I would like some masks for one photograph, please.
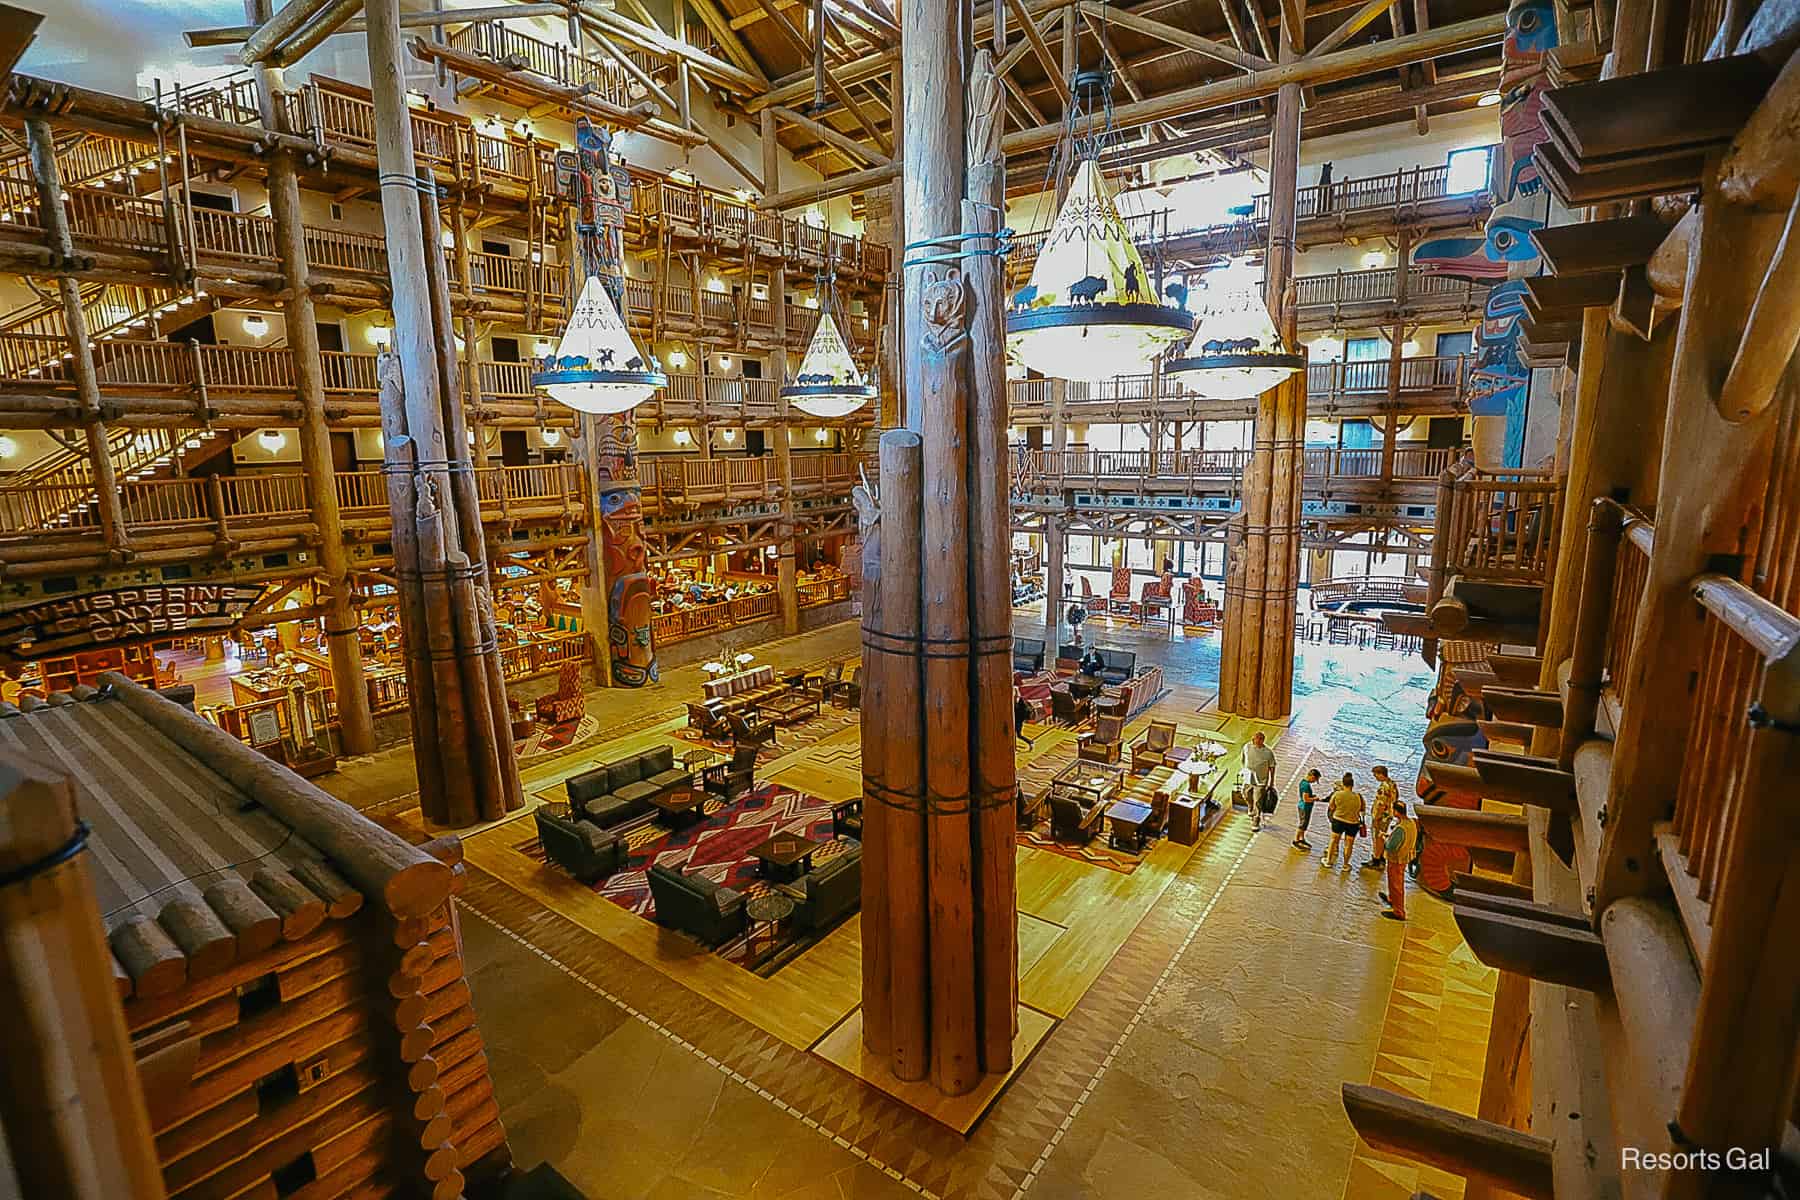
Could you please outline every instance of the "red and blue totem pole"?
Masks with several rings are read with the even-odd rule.
[[[593,474],[601,537],[602,579],[594,581],[605,589],[608,626],[607,642],[610,677],[613,686],[639,687],[658,678],[651,623],[654,588],[649,572],[640,501],[635,422],[631,412],[583,417],[584,437],[592,438]],[[577,235],[581,265],[587,276],[599,278],[622,317],[625,313],[622,228],[629,177],[613,167],[610,152],[611,132],[581,117],[576,123],[576,167]]]

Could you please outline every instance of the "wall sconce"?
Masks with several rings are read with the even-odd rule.
[[[752,193],[747,189],[739,188],[734,190],[733,195],[740,203],[748,203],[752,197]]]
[[[254,338],[260,339],[268,332],[269,326],[267,319],[259,314],[252,313],[243,318],[242,327],[246,334]]]
[[[517,134],[522,137],[530,137],[533,127],[531,120],[528,116],[522,116],[515,124],[514,129]]]
[[[554,348],[553,343],[541,339],[534,342],[534,353],[540,358],[548,356]]]
[[[541,264],[543,260],[541,251],[536,250],[532,250],[529,255],[530,261],[534,264]]]
[[[382,325],[371,325],[367,331],[367,339],[372,344],[384,348],[390,346],[392,341],[392,329]]]
[[[455,247],[455,242],[453,232],[449,229],[445,229],[441,231],[440,239],[441,245],[447,249],[451,249]]]
[[[267,451],[273,453],[280,451],[286,443],[286,433],[276,429],[264,429],[258,435],[259,444]]]
[[[1420,353],[1421,347],[1419,342],[1413,339],[1409,339],[1402,344],[1402,351],[1404,356],[1416,356]]]
[[[712,277],[707,280],[706,287],[708,291],[716,293],[722,293],[725,289],[723,284],[717,277]]]
[[[720,369],[730,371],[732,364],[732,360],[730,355],[721,355],[718,360]]]
[[[816,442],[825,443],[829,440],[829,433],[825,428],[820,428],[815,430],[814,438]]]
[[[10,459],[17,453],[17,443],[12,437],[5,435],[0,435],[0,459]]]
[[[687,362],[687,357],[684,351],[679,348],[675,348],[670,351],[668,357],[670,365],[679,368],[685,366]]]
[[[541,433],[541,440],[543,445],[549,447],[555,447],[560,445],[562,441],[562,435],[560,431],[555,429],[543,429]]]
[[[737,432],[735,429],[728,428],[721,431],[721,439],[728,444],[735,443]]]
[[[685,428],[678,428],[673,431],[672,439],[674,443],[679,446],[687,446],[692,444],[692,436],[689,430]]]
[[[817,296],[808,296],[804,302],[804,306],[809,309],[816,309],[820,306]]]

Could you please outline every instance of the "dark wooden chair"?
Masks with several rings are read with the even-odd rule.
[[[852,669],[851,677],[847,680],[840,679],[827,688],[827,695],[836,708],[860,708],[862,667],[860,665]]]
[[[711,703],[688,701],[687,705],[688,727],[706,737],[713,738],[725,736],[728,732],[724,711]]]
[[[773,721],[762,718],[753,719],[741,713],[728,713],[726,719],[728,729],[735,745],[757,747],[776,744],[776,727]]]
[[[1086,808],[1073,799],[1052,795],[1049,799],[1052,823],[1052,836],[1057,840],[1084,844],[1092,839],[1102,824],[1104,810],[1101,804]]]
[[[1067,683],[1059,683],[1052,686],[1050,695],[1053,719],[1066,724],[1077,724],[1087,718],[1090,702],[1085,698],[1077,698]]]
[[[1095,717],[1095,729],[1078,734],[1078,757],[1083,760],[1114,764],[1120,762],[1125,721],[1119,716],[1108,714]]]
[[[702,776],[702,790],[728,803],[754,787],[754,775],[758,750],[755,745],[734,745],[732,756],[727,762],[708,767]]]

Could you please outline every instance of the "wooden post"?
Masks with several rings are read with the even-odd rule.
[[[284,313],[301,411],[298,432],[302,469],[319,535],[318,556],[326,609],[324,629],[336,693],[342,750],[351,755],[370,754],[376,746],[360,643],[360,612],[353,599],[325,406],[325,381],[295,163],[290,152],[278,148],[269,157],[268,193],[277,254],[285,284]],[[280,72],[261,65],[256,70],[263,119],[268,128],[287,133],[285,107],[279,102]],[[247,0],[247,16],[258,25],[270,19],[269,0]]]
[[[1594,909],[1599,914],[1616,899],[1653,892],[1662,880],[1651,828],[1672,810],[1695,703],[1691,682],[1704,650],[1703,613],[1692,599],[1691,580],[1711,568],[1741,577],[1751,570],[1778,425],[1778,405],[1734,423],[1719,417],[1716,402],[1762,276],[1754,265],[1766,263],[1781,234],[1784,218],[1711,201],[1702,205],[1697,238],[1690,255],[1684,312],[1676,342],[1659,478],[1655,542],[1635,627],[1628,676],[1621,686],[1622,713],[1607,804],[1609,817],[1600,850]]]
[[[1239,540],[1229,548],[1219,704],[1223,710],[1246,716],[1279,719],[1291,712],[1294,607],[1298,583],[1306,398],[1305,374],[1303,370],[1259,397],[1254,448],[1244,479],[1244,497]],[[1269,244],[1265,267],[1265,299],[1278,329],[1289,346],[1297,343],[1297,312],[1290,299],[1294,265],[1301,98],[1299,83],[1280,87],[1271,137]],[[1297,37],[1283,16],[1281,62],[1298,61]]]
[[[975,750],[970,796],[974,817],[976,987],[980,1067],[989,1073],[1010,1069],[1017,1026],[1016,764],[1011,695],[1011,645],[1010,504],[1005,363],[1004,272],[999,258],[979,252],[996,249],[1005,209],[1005,161],[999,147],[1004,108],[1000,81],[993,71],[991,52],[977,50],[971,72],[964,233],[980,235],[965,244],[978,256],[967,260],[964,274],[974,303],[971,318],[969,490],[970,600],[975,707],[970,730]]]
[[[435,185],[415,165],[410,114],[404,95],[397,0],[374,0],[366,6],[370,76],[394,319],[394,353],[381,363],[381,400],[401,618],[409,656],[409,684],[422,808],[429,821],[460,823],[498,816],[522,802],[505,716],[505,700],[487,600],[480,514],[454,383],[456,371],[446,271],[439,243]]]
[[[773,109],[765,108],[759,115],[759,128],[761,143],[761,158],[763,177],[763,190],[766,195],[779,191],[780,159],[780,146],[777,136],[776,118]],[[771,292],[771,299],[778,304],[783,303],[783,297]]]
[[[1677,322],[1663,322],[1647,343],[1632,333],[1611,329],[1606,309],[1594,308],[1584,314],[1581,357],[1573,402],[1574,412],[1561,511],[1565,514],[1558,534],[1557,575],[1543,629],[1541,689],[1556,692],[1564,659],[1581,654],[1578,632],[1594,563],[1585,548],[1596,527],[1581,518],[1601,496],[1622,501],[1649,499],[1645,484],[1654,485],[1655,462],[1650,458],[1661,442]],[[1534,738],[1533,753],[1558,753],[1555,737]],[[1561,750],[1566,770],[1575,748],[1565,742]],[[1588,721],[1596,695],[1588,700]]]
[[[774,442],[774,456],[781,490],[777,590],[784,634],[798,633],[799,623],[791,435],[791,410],[787,399],[778,395],[779,425],[769,433]],[[785,301],[787,284],[785,265],[777,265],[771,275],[770,292],[778,352],[776,378],[778,387],[785,386],[787,379],[787,305]]]
[[[1384,489],[1391,487],[1394,475],[1399,406],[1404,355],[1405,322],[1397,316],[1391,340],[1386,396],[1387,409],[1380,472]],[[1396,236],[1396,313],[1403,313],[1408,299],[1409,283],[1408,267],[1412,241],[1410,228],[1401,228]]]
[[[1052,662],[1060,642],[1065,613],[1063,593],[1066,569],[1067,533],[1060,520],[1060,510],[1045,515],[1045,581],[1046,587],[1045,632],[1046,654]],[[1059,479],[1062,454],[1066,446],[1067,429],[1064,417],[1064,405],[1067,393],[1067,380],[1050,381],[1051,401],[1050,449],[1052,458],[1057,461]],[[1064,496],[1059,485],[1057,492],[1059,500]]]
[[[881,677],[879,722],[865,718],[864,763],[882,765],[866,790],[886,811],[865,829],[865,855],[881,858],[886,887],[885,927],[864,913],[865,978],[885,964],[891,981],[887,1031],[865,1031],[866,1047],[889,1047],[891,1071],[902,1080],[929,1077],[941,1093],[965,1094],[988,1073],[1009,1070],[1016,1023],[1016,979],[1012,736],[1006,675],[1010,659],[1001,288],[997,264],[960,254],[991,250],[1004,189],[999,154],[1000,87],[984,52],[968,75],[970,21],[953,7],[909,0],[903,17],[903,61],[918,86],[908,90],[908,128],[930,132],[906,141],[906,243],[940,247],[919,257],[957,256],[950,262],[915,262],[904,278],[906,429],[883,439],[879,624],[864,622],[865,659]],[[973,126],[965,131],[965,86]],[[882,1014],[865,1007],[865,1025]]]
[[[0,755],[0,875],[44,866],[0,888],[0,1009],[7,1017],[0,1029],[0,1114],[21,1196],[97,1200],[126,1197],[160,1200],[166,1195],[144,1098],[114,979],[118,968],[109,951],[84,850],[80,850],[74,791],[70,779],[8,752]],[[73,845],[76,851],[59,859],[59,852]]]
[[[109,551],[115,554],[129,549],[119,490],[111,457],[108,432],[101,418],[101,397],[78,279],[66,273],[57,275],[57,288],[63,311],[66,336],[83,417],[83,427],[100,525]],[[62,266],[74,262],[75,249],[49,123],[39,119],[25,122],[32,174],[37,186],[41,221],[53,254]]]

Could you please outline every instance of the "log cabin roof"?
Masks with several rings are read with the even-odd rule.
[[[122,994],[158,996],[281,942],[303,938],[327,921],[346,917],[362,908],[366,892],[350,881],[357,873],[347,864],[337,863],[245,790],[222,775],[179,739],[189,732],[177,723],[173,737],[125,702],[115,688],[82,688],[0,711],[0,752],[21,756],[73,779],[80,814],[92,829],[86,846],[97,900],[112,945]],[[295,775],[284,782],[317,804],[352,809]],[[411,851],[399,839],[357,815],[368,837]],[[154,703],[185,714],[200,737],[214,727],[168,701],[153,697]]]

